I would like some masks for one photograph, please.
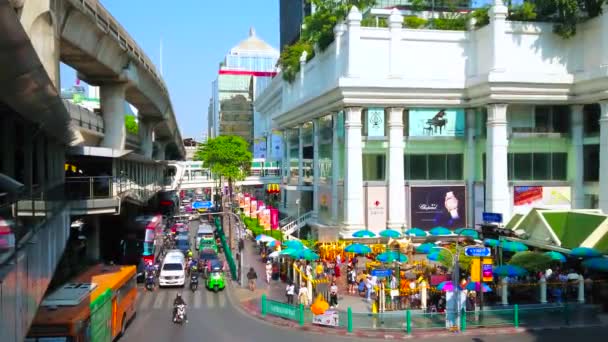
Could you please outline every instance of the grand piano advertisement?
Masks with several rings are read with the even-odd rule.
[[[434,136],[445,137],[465,136],[465,114],[464,109],[450,108],[438,108],[436,109],[428,108],[409,109],[409,137],[432,137]]]
[[[410,188],[410,217],[412,227],[415,227],[427,230],[439,226],[451,229],[466,227],[466,186],[414,186]]]

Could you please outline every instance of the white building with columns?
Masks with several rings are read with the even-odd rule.
[[[314,224],[323,227],[339,227],[343,236],[362,228],[378,231],[387,228],[469,227],[482,222],[482,212],[502,213],[505,221],[534,207],[559,208],[599,208],[608,213],[608,14],[579,25],[575,38],[565,40],[554,34],[550,23],[506,21],[507,9],[500,0],[495,0],[487,27],[465,31],[445,31],[402,28],[403,16],[393,9],[388,28],[361,27],[362,14],[354,7],[345,22],[334,27],[335,41],[302,67],[295,81],[290,83],[277,76],[255,102],[257,110],[271,120],[273,128],[283,131],[284,142],[282,210],[292,215],[312,211]]]

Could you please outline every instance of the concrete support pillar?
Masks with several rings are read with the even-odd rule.
[[[111,84],[105,84],[100,87],[100,100],[102,113],[104,121],[104,137],[100,146],[124,151],[126,138],[125,113],[125,95],[127,83],[113,83]]]
[[[167,140],[158,140],[154,142],[158,145],[153,158],[155,160],[165,160],[165,152],[168,142]]]
[[[467,201],[468,205],[467,216],[467,227],[475,227],[475,211],[474,184],[476,176],[476,154],[475,131],[476,111],[473,107],[466,110],[466,135],[467,141],[466,141],[465,164],[465,172],[467,191]]]
[[[93,260],[100,260],[100,250],[101,246],[100,241],[100,217],[97,215],[90,216],[90,221],[88,225],[86,225],[87,237],[87,241],[86,250],[87,258]]]
[[[362,126],[361,119],[362,107],[352,107],[345,110],[345,140],[346,154],[345,179],[344,181],[345,185],[344,226],[345,230],[343,233],[347,235],[364,227],[364,205],[362,167]]]
[[[543,304],[547,303],[547,284],[546,279],[543,275],[540,280],[539,282],[540,294],[540,303]]]
[[[608,102],[600,102],[599,104],[601,109],[600,120],[600,150],[599,154],[600,158],[599,183],[599,207],[604,213],[608,213]]]
[[[289,184],[291,176],[291,162],[290,157],[291,159],[290,150],[291,146],[290,145],[290,130],[285,130],[283,134],[283,144],[284,148],[283,155],[284,156],[283,161],[283,175],[285,184]]]
[[[400,11],[395,8],[393,8],[390,15],[388,19],[388,23],[390,35],[389,50],[389,77],[401,77],[402,55],[403,55],[401,50],[402,44],[401,45],[403,22],[403,17],[400,13]]]
[[[331,208],[332,210],[331,215],[333,223],[338,223],[339,212],[338,211],[338,205],[339,201],[338,194],[339,172],[341,163],[341,155],[339,149],[338,131],[339,127],[338,118],[339,120],[338,114],[334,113],[332,116],[332,124],[333,128],[332,133],[332,178],[331,189],[332,203]]]
[[[304,172],[303,161],[304,157],[303,153],[304,135],[304,130],[302,125],[298,129],[299,140],[298,151],[298,185],[302,186],[305,183],[303,182],[304,176]]]
[[[490,21],[489,26],[491,37],[491,48],[492,62],[490,71],[499,72],[505,72],[505,61],[508,57],[508,52],[504,50],[507,45],[505,44],[506,36],[506,18],[508,14],[508,9],[504,4],[502,0],[494,0],[493,6],[489,9],[489,15]]]
[[[511,205],[508,180],[507,163],[508,142],[507,133],[507,104],[490,104],[488,108],[486,155],[486,206],[485,211],[489,212],[502,213],[506,223],[510,218]]]
[[[404,149],[403,130],[404,126],[403,121],[403,108],[387,108],[388,124],[389,154],[388,159],[389,163],[388,194],[388,227],[392,229],[399,230],[406,224],[405,208],[405,192],[404,169]]]
[[[140,114],[139,121],[139,129],[140,145],[141,153],[144,157],[149,159],[152,158],[153,150],[153,134],[155,126],[161,121],[155,118],[147,118]]]
[[[313,217],[318,219],[320,204],[319,192],[320,188],[320,161],[319,156],[320,134],[320,122],[318,118],[313,121]]]
[[[583,304],[585,301],[585,286],[584,279],[582,274],[579,274],[578,277],[578,297],[577,299],[578,303]]]
[[[15,125],[13,118],[5,114],[0,120],[0,157],[2,161],[2,167],[0,172],[12,178],[15,177]]]
[[[501,301],[502,305],[508,305],[508,283],[506,278],[504,276],[501,280]]]
[[[583,113],[583,105],[574,105],[570,107],[571,109],[571,136],[572,142],[570,155],[574,158],[573,169],[571,174],[572,196],[572,207],[575,209],[581,209],[585,207],[584,184],[584,175],[583,140],[584,136]]]
[[[346,19],[346,24],[348,28],[346,34],[346,38],[348,42],[347,47],[348,64],[347,65],[347,73],[348,77],[357,77],[361,71],[362,63],[362,58],[359,47],[361,40],[361,27],[362,15],[356,6],[352,6],[350,11]]]

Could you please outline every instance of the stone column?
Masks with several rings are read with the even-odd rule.
[[[584,184],[584,178],[583,137],[584,126],[583,125],[583,105],[574,105],[570,107],[571,111],[571,136],[572,138],[571,151],[570,155],[574,158],[574,163],[571,164],[573,167],[571,179],[572,193],[572,207],[575,209],[581,209],[585,207]]]
[[[467,227],[474,227],[475,223],[475,210],[474,185],[476,174],[476,159],[475,128],[476,111],[473,107],[466,110],[466,138],[467,136],[465,159],[465,175],[467,190],[467,202],[468,206],[467,215]]]
[[[111,84],[105,84],[100,87],[100,98],[101,107],[104,123],[104,137],[100,146],[118,150],[124,150],[126,138],[125,113],[125,95],[127,83],[113,83]]]
[[[338,119],[338,114],[333,112],[332,117],[332,124],[333,128],[332,133],[332,181],[331,185],[332,207],[332,220],[334,223],[338,223],[338,204],[339,200],[338,195],[338,190],[339,176],[341,161],[341,157],[339,149],[339,142],[337,133],[339,128]]]
[[[320,134],[320,123],[319,119],[314,119],[313,122],[313,216],[318,219],[320,204],[319,192],[320,186],[320,163],[319,156]]]
[[[599,104],[601,109],[600,120],[600,150],[599,154],[600,158],[599,183],[599,207],[604,213],[608,213],[608,102],[600,102]]]
[[[492,63],[490,71],[499,72],[504,72],[505,68],[505,59],[508,58],[508,52],[504,50],[507,45],[505,43],[506,33],[505,35],[506,27],[506,18],[508,14],[508,9],[504,4],[502,0],[493,0],[493,6],[489,9],[489,15],[490,21],[489,26],[491,37],[491,47]]]
[[[350,77],[356,77],[360,72],[361,64],[361,58],[360,43],[361,39],[360,36],[362,15],[356,6],[352,6],[350,11],[347,17],[346,22],[348,28],[346,33],[347,45],[347,55],[348,61],[346,74]]]
[[[153,159],[156,160],[165,160],[165,152],[168,142],[167,140],[158,140],[154,142],[157,144],[157,149],[155,154],[154,155]]]
[[[486,155],[486,206],[485,211],[490,212],[503,213],[505,223],[510,219],[511,205],[509,190],[507,166],[508,141],[507,134],[507,104],[490,104],[488,108]]]
[[[403,113],[403,112],[404,108],[387,108],[389,151],[388,159],[389,163],[388,194],[388,227],[400,231],[406,222],[405,211],[405,192],[404,169]]]
[[[344,207],[345,211],[344,218],[345,234],[347,235],[364,227],[364,205],[362,167],[362,145],[361,136],[362,126],[361,119],[362,107],[345,108],[345,134],[346,160],[344,184],[345,184],[345,200]]]
[[[303,126],[299,126],[298,131],[299,137],[298,158],[299,158],[298,163],[298,185],[302,186],[304,183],[303,179],[304,177],[303,158],[304,160],[303,151],[304,135],[304,131]]]
[[[389,77],[401,77],[402,59],[401,45],[403,22],[403,17],[400,13],[400,11],[395,8],[393,8],[390,15],[388,19],[388,23],[390,35],[389,52]]]
[[[147,118],[140,114],[139,121],[139,134],[140,140],[141,152],[144,157],[149,159],[152,158],[153,150],[153,134],[155,126],[160,122],[160,119],[154,118]]]

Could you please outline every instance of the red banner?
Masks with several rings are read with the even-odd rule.
[[[271,208],[270,210],[270,214],[271,228],[273,230],[279,229],[279,210],[275,208]]]

